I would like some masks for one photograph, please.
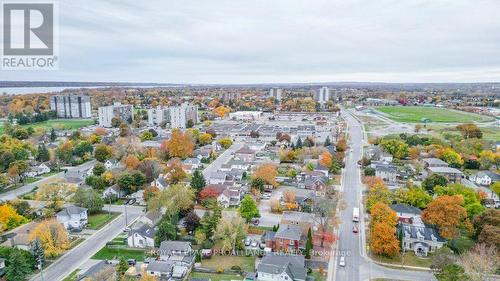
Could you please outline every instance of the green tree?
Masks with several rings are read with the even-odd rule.
[[[153,140],[154,137],[153,136],[152,132],[146,131],[144,131],[140,136],[141,141],[146,141]]]
[[[301,138],[299,137],[296,142],[295,147],[296,149],[300,149],[304,146],[303,145]]]
[[[190,185],[195,191],[197,195],[205,186],[206,184],[206,181],[201,171],[197,169],[197,170],[194,171],[191,181]]]
[[[234,217],[226,218],[222,219],[217,225],[215,233],[215,237],[221,240],[222,244],[221,247],[223,251],[233,251],[243,249],[244,247],[243,241],[246,235],[246,232],[244,227],[244,223],[243,219],[239,216],[232,216]]]
[[[124,273],[128,270],[129,266],[127,262],[124,257],[121,257],[117,266],[117,271],[119,278],[120,281],[121,279],[126,274]]]
[[[158,226],[158,229],[156,233],[154,238],[155,242],[155,246],[159,247],[161,242],[163,241],[170,240],[175,240],[177,235],[177,231],[175,226],[171,223],[170,218],[166,217],[163,217]]]
[[[418,208],[423,209],[432,201],[432,196],[428,194],[425,190],[419,187],[411,187],[406,193],[405,199],[404,203],[414,206]]]
[[[96,160],[100,162],[104,162],[112,157],[113,153],[111,147],[108,146],[104,144],[100,144],[95,148],[94,152],[94,156]]]
[[[8,265],[5,272],[5,277],[10,281],[24,281],[28,276],[31,272],[31,266],[27,258],[19,251],[12,251],[9,256],[7,260]]]
[[[437,174],[432,174],[432,175],[426,178],[422,183],[422,187],[430,193],[434,193],[434,187],[439,185],[440,186],[445,186],[449,183],[448,182],[447,178],[441,175]]]
[[[332,144],[329,136],[327,136],[325,140],[324,145],[326,147],[331,145]]]
[[[436,279],[439,281],[467,281],[471,279],[465,273],[465,272],[464,268],[462,266],[455,264],[449,264],[444,267],[441,272],[435,274]]]
[[[73,150],[74,155],[79,156],[77,157],[82,157],[86,154],[91,154],[93,150],[93,145],[90,143],[86,141],[79,141],[75,146]]]
[[[375,176],[375,172],[376,172],[374,168],[370,167],[366,167],[364,170],[364,175],[367,176]]]
[[[36,160],[40,162],[44,162],[49,161],[50,157],[49,152],[44,143],[38,145],[37,154]]]
[[[259,209],[258,209],[257,205],[253,199],[250,195],[246,195],[242,201],[241,200],[240,206],[238,210],[241,216],[245,219],[247,223],[251,221],[252,218],[256,218],[260,217]]]
[[[74,197],[73,195],[73,200],[76,204],[77,205],[81,207],[87,208],[90,214],[92,214],[100,212],[104,206],[104,202],[99,193],[92,189],[85,189],[81,187],[79,187],[75,193]]]
[[[396,139],[389,139],[387,140],[385,139],[380,142],[380,144],[384,149],[386,151],[390,154],[395,158],[400,159],[402,159],[408,156],[409,150],[409,146],[404,141]]]
[[[36,265],[44,267],[43,266],[45,263],[45,255],[43,247],[39,239],[35,239],[30,243],[31,253],[35,260]]]
[[[201,218],[200,223],[207,239],[212,237],[217,226],[222,216],[222,207],[216,202],[214,202],[209,212],[206,212],[202,219]]]
[[[265,184],[266,184],[265,180],[259,177],[255,178],[253,178],[251,182],[251,187],[258,190],[263,191],[264,189]]]
[[[490,187],[490,188],[492,191],[493,192],[499,196],[500,196],[500,181],[493,183]]]
[[[313,249],[313,245],[312,232],[310,227],[308,230],[308,232],[306,244],[305,253],[305,257],[306,259],[310,259],[311,257],[311,252]]]
[[[96,166],[94,166],[92,171],[95,176],[101,176],[106,170],[106,168],[103,163],[99,162],[94,165]]]
[[[52,128],[50,134],[50,138],[51,142],[52,142],[56,141],[57,137],[57,135],[54,128]]]

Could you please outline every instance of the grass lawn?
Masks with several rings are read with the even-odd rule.
[[[212,281],[222,281],[239,280],[243,280],[244,278],[243,276],[228,274],[207,273],[205,273],[197,272],[193,272],[190,274],[190,278],[205,278]]]
[[[54,119],[46,121],[30,124],[21,125],[21,127],[27,128],[32,127],[33,129],[38,128],[42,128],[48,131],[52,128],[58,129],[62,129],[73,130],[89,125],[94,124],[94,120],[90,120],[86,119],[87,120],[71,119]],[[0,134],[4,133],[3,132],[3,124],[0,124]]]
[[[412,252],[406,252],[404,256],[404,265],[408,266],[425,267],[430,267],[432,263],[432,254],[430,254],[426,257],[418,257]],[[380,262],[393,264],[398,265],[402,265],[402,256],[400,255],[396,257],[390,258],[382,256],[375,255],[371,255],[371,257],[375,260]]]
[[[377,110],[387,114],[389,118],[399,122],[418,123],[424,118],[430,119],[432,123],[436,122],[441,123],[453,123],[476,122],[483,122],[494,120],[490,117],[480,115],[461,111],[444,108],[413,106],[383,106],[376,108]]]
[[[309,274],[308,274],[309,276],[314,278],[315,281],[325,281],[327,276],[326,275],[326,270],[322,276],[318,270],[314,270]]]
[[[255,257],[253,256],[248,257],[242,256],[222,256],[216,255],[209,259],[202,259],[202,266],[214,269],[231,269],[232,266],[238,266],[244,271],[255,271]]]
[[[496,127],[480,127],[480,129],[483,133],[483,139],[492,141],[496,141],[500,139],[500,128]],[[436,125],[427,125],[427,128],[431,129],[435,132],[439,134],[444,134],[442,133],[447,132],[449,133],[451,132],[459,134],[461,133],[456,129],[456,126]]]
[[[89,215],[88,218],[88,223],[87,227],[90,229],[99,229],[109,222],[121,214],[117,213],[111,213],[111,217],[107,212],[102,211],[102,212],[95,214]]]
[[[77,269],[75,270],[68,275],[68,276],[63,279],[63,281],[73,281],[77,280],[77,275],[79,271],[79,269]]]
[[[144,261],[145,255],[145,254],[144,250],[138,249],[134,249],[122,248],[118,247],[116,248],[112,248],[105,246],[95,254],[92,258],[92,259],[103,260],[118,259],[122,257],[125,259],[135,259],[138,261]]]

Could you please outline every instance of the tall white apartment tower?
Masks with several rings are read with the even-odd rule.
[[[274,98],[278,101],[281,102],[282,98],[282,89],[280,88],[274,87],[269,90],[269,97]]]
[[[188,123],[191,119],[193,126],[199,122],[198,111],[198,106],[187,103],[184,103],[178,106],[162,107],[153,108],[148,110],[148,121],[149,125],[159,125],[163,123],[170,123],[170,128],[179,128],[184,129],[188,127]]]
[[[118,118],[123,121],[131,123],[134,118],[134,109],[132,105],[123,105],[120,103],[115,103],[114,105],[99,107],[98,110],[99,126],[106,127],[112,127],[112,118]]]
[[[91,108],[90,97],[87,95],[65,94],[67,95],[55,95],[50,97],[50,106],[51,110],[55,111],[58,118],[92,118]]]
[[[315,101],[316,101],[322,106],[320,107],[324,107],[326,102],[330,100],[330,95],[328,87],[323,87],[318,90],[320,91],[316,91],[314,97]]]

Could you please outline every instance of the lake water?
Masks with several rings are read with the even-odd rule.
[[[20,87],[4,88],[0,88],[0,94],[5,93],[11,95],[25,94],[46,93],[51,93],[60,92],[66,89],[85,89],[108,88],[112,88],[109,86],[86,86],[88,87],[82,86],[84,87]],[[114,88],[118,87],[135,88],[145,88],[158,87],[156,86],[122,86],[116,85],[118,86],[113,86]]]

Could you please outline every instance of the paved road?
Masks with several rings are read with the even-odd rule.
[[[356,162],[362,157],[362,153],[364,138],[362,128],[359,122],[348,113],[344,111],[343,114],[348,124],[350,137],[350,150],[347,154],[346,163],[343,173],[342,181],[343,199],[346,203],[346,208],[340,213],[341,223],[337,250],[346,253],[346,267],[340,267],[338,264],[338,259],[333,259],[333,266],[334,274],[328,275],[335,281],[348,281],[368,280],[375,278],[384,278],[400,280],[435,280],[431,274],[426,272],[399,270],[383,267],[376,264],[366,257],[365,248],[365,239],[361,239],[362,229],[364,229],[363,217],[361,214],[360,234],[353,234],[352,229],[355,224],[352,220],[352,211],[354,207],[361,207],[361,191],[360,170]]]
[[[88,260],[103,247],[104,247],[107,242],[121,233],[126,226],[125,210],[125,206],[120,206],[112,205],[110,211],[123,213],[119,217],[104,227],[77,246],[65,254],[54,263],[45,269],[43,273],[45,280],[55,281],[62,280],[68,275],[79,267]],[[126,206],[127,218],[128,225],[129,224],[138,218],[143,212],[144,207]],[[30,279],[33,281],[41,281],[40,273],[39,274]],[[105,206],[102,210],[108,210],[109,206]]]
[[[0,201],[6,201],[15,199],[18,197],[30,192],[38,186],[44,183],[55,179],[64,178],[65,172],[61,172],[45,178],[40,180],[23,186],[11,191],[0,194]],[[96,161],[94,160],[82,164],[78,166],[68,168],[68,171],[84,171],[91,167],[93,167]]]
[[[243,143],[238,142],[234,142],[232,146],[225,151],[220,155],[211,163],[203,170],[203,175],[207,180],[208,182],[208,179],[211,173],[215,172],[224,164],[229,161],[232,156],[233,153],[243,147]]]

